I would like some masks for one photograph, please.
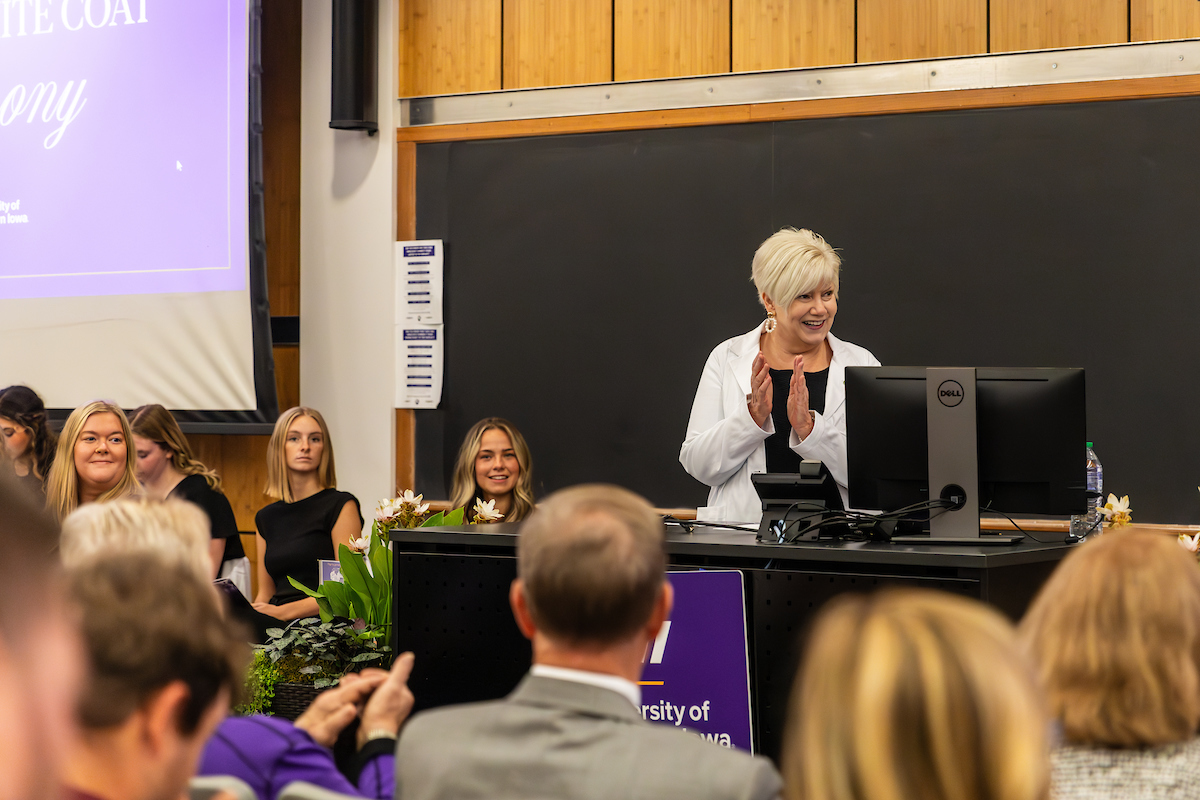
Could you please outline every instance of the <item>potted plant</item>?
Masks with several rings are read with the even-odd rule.
[[[388,542],[390,532],[397,528],[462,524],[464,509],[428,515],[428,504],[421,503],[422,497],[407,490],[401,497],[380,501],[369,535],[338,547],[340,580],[326,581],[313,590],[290,578],[292,585],[317,601],[320,618],[305,618],[293,621],[285,628],[268,628],[268,642],[257,646],[247,682],[248,701],[239,709],[245,713],[273,713],[294,720],[321,690],[333,685],[345,674],[369,666],[389,667],[392,657],[390,641],[392,618],[392,560]]]

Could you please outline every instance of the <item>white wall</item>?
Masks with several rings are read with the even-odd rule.
[[[320,410],[328,422],[336,453],[339,488],[357,495],[367,520],[379,499],[394,496],[394,427],[393,256],[395,236],[395,135],[396,91],[394,85],[394,2],[379,0],[379,133],[369,138],[365,132],[334,130],[328,127],[330,109],[332,12],[331,0],[303,0],[301,117],[300,352],[300,402]]]

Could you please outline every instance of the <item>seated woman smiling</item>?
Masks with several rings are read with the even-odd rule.
[[[68,418],[60,435],[54,460],[47,480],[46,505],[60,522],[78,506],[91,502],[101,502],[140,493],[140,486],[136,478],[136,453],[131,444],[132,435],[127,418],[120,407],[105,401],[94,401],[74,410]]]
[[[451,501],[453,508],[466,508],[466,518],[470,521],[476,500],[494,503],[494,510],[503,515],[503,522],[519,522],[529,515],[534,507],[531,454],[524,438],[511,422],[497,417],[488,417],[474,424],[466,434],[455,463]]]

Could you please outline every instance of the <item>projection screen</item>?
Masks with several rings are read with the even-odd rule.
[[[153,401],[181,411],[249,411],[257,409],[249,237],[248,127],[251,0],[0,0],[0,386],[28,383],[54,408],[72,408],[94,398],[111,399],[128,408]]]

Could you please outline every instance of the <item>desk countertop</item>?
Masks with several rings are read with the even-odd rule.
[[[1028,538],[1014,545],[974,545],[900,544],[857,542],[800,542],[785,545],[757,542],[755,532],[698,527],[691,535],[674,526],[668,526],[666,549],[669,556],[700,557],[718,557],[724,559],[746,559],[764,563],[771,560],[794,562],[827,562],[977,568],[981,569],[1060,560],[1073,546],[1057,541],[1041,543]],[[462,548],[477,553],[512,554],[516,548],[518,523],[422,528],[392,531],[391,540],[401,545],[416,545],[418,549]]]

